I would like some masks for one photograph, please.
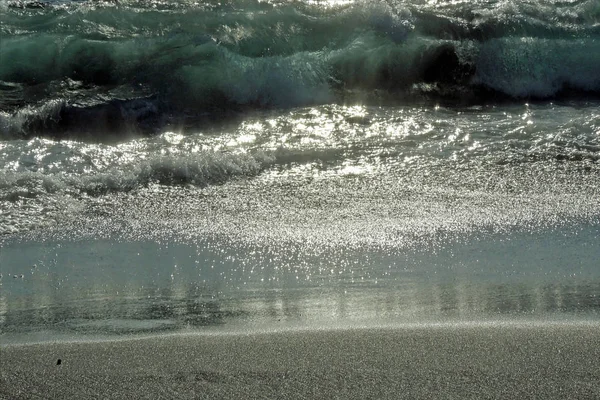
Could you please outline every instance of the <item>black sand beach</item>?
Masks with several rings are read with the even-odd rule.
[[[600,330],[596,324],[576,323],[524,323],[433,325],[389,328],[289,331],[259,333],[180,335],[98,342],[66,342],[8,346],[2,347],[0,397],[4,399],[202,399],[206,398],[353,399],[492,399],[600,399]]]

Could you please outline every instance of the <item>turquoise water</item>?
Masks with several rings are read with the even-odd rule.
[[[542,323],[557,321],[597,321],[600,304],[600,203],[600,132],[598,48],[600,10],[595,1],[556,2],[539,0],[522,2],[200,2],[3,2],[0,7],[0,339],[7,342],[173,332],[438,323],[532,320]]]

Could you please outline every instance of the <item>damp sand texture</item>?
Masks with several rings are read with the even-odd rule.
[[[2,347],[0,396],[4,399],[73,398],[147,399],[249,398],[314,399],[336,398],[341,399],[478,399],[493,398],[516,399],[592,399],[600,397],[600,329],[594,324],[543,323],[499,324],[457,324],[386,328],[292,331],[239,334],[177,335],[127,340],[88,342],[61,342]]]

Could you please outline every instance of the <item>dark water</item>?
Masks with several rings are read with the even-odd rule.
[[[264,2],[237,0],[224,2],[152,1],[4,2],[1,7],[0,132],[5,137],[49,136],[54,137],[90,135],[97,140],[139,132],[151,133],[197,125],[226,114],[254,109],[291,107],[335,103],[442,103],[446,105],[463,105],[531,99],[549,99],[567,97],[598,97],[600,86],[599,8],[596,1],[477,1],[473,2],[417,1]]]

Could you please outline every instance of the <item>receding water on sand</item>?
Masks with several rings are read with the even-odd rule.
[[[2,291],[0,298],[0,328],[4,342],[26,341],[43,331],[49,337],[91,337],[224,330],[253,330],[277,327],[318,327],[388,325],[503,321],[595,321],[600,309],[600,272],[597,267],[597,256],[600,252],[597,225],[580,225],[531,233],[481,234],[442,243],[404,248],[351,248],[299,249],[291,244],[260,246],[215,239],[192,243],[143,241],[135,242],[114,239],[67,241],[16,241],[2,245],[0,260],[3,264]]]

